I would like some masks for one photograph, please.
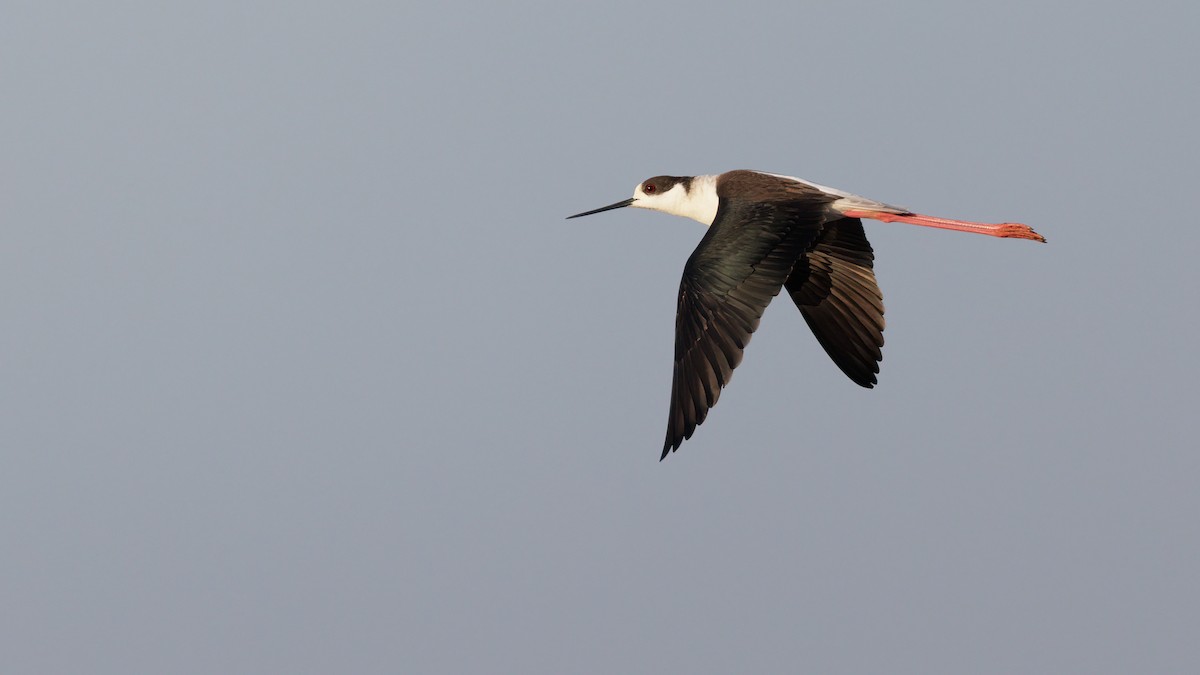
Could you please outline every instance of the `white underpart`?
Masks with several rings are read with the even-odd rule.
[[[889,213],[909,213],[908,209],[869,199],[858,195],[790,176],[765,172],[758,172],[763,174],[794,181],[813,187],[827,194],[841,198],[833,203],[829,207],[839,212],[850,210],[864,209]]]
[[[691,218],[710,227],[715,218],[719,202],[716,191],[716,176],[695,176],[692,181],[690,190],[686,190],[682,184],[676,184],[667,192],[656,194],[645,194],[640,183],[635,189],[633,207],[655,210],[674,215]]]

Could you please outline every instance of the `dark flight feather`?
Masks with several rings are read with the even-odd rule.
[[[877,383],[885,323],[882,295],[873,272],[873,252],[859,219],[843,218],[828,223],[810,250],[800,259],[784,285],[819,342],[837,366],[854,382],[868,388]]]
[[[762,175],[736,171],[723,174],[717,183],[719,206],[713,223],[685,265],[678,298],[675,359],[669,419],[662,459],[689,438],[719,398],[721,388],[727,384],[767,306],[791,275],[799,259],[821,236],[827,205],[833,198],[812,187],[784,179],[763,184]]]

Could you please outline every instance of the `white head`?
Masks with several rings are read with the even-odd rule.
[[[638,208],[642,208],[660,211],[674,215],[684,215],[681,211],[687,200],[693,177],[657,176],[646,180],[635,187],[632,206]]]
[[[628,206],[659,211],[674,215],[688,217],[708,225],[714,220],[718,204],[714,176],[683,177],[675,176],[657,176],[641,182],[635,189],[633,197],[602,208],[570,216],[572,218]]]

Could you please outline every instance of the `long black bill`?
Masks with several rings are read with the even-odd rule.
[[[603,207],[593,210],[577,214],[567,217],[569,219],[581,217],[619,208],[628,207],[634,202],[634,198],[631,198]]]

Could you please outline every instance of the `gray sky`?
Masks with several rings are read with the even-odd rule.
[[[1200,229],[1195,216],[1200,10],[1184,2],[1135,9],[1133,3],[869,4],[522,3],[519,7],[452,7],[444,3],[15,3],[0,24],[0,542],[0,648],[7,672],[1034,673],[1196,672],[1200,667],[1200,454],[1195,437]],[[630,209],[567,222],[562,217],[624,198],[648,175],[713,173],[747,167],[795,175],[935,215],[1033,224],[1049,245],[868,222],[889,319],[879,388],[858,389],[831,364],[790,302],[773,304],[724,397],[694,438],[660,465],[672,366],[675,295],[683,263],[704,232],[695,222]]]

